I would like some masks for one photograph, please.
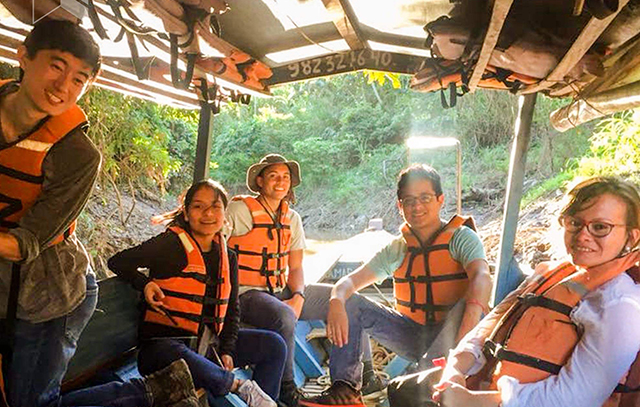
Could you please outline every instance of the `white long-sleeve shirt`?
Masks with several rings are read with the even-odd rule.
[[[601,407],[630,367],[640,350],[640,285],[634,283],[631,277],[624,273],[585,296],[571,314],[571,319],[585,331],[567,364],[563,367],[558,375],[552,375],[542,381],[526,384],[522,384],[512,377],[504,376],[498,382],[503,407]],[[469,351],[476,355],[476,364],[468,373],[476,373],[485,362],[481,352],[481,339],[469,336],[469,340],[463,341],[454,352]]]

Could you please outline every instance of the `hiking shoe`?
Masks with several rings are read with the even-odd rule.
[[[299,399],[307,397],[307,395],[299,389],[293,380],[282,381],[280,392],[278,399],[278,405],[282,407],[297,407]]]
[[[251,380],[246,380],[238,387],[237,392],[238,396],[246,403],[248,407],[277,407],[276,403],[263,391],[255,381]]]
[[[191,397],[197,400],[197,396],[194,387],[193,380],[187,365],[183,358],[175,361],[168,366],[148,376],[144,379],[146,390],[150,394],[153,407],[168,407]],[[189,404],[187,404],[179,407],[185,407]]]
[[[389,380],[386,374],[387,373],[371,371],[364,375],[363,376],[363,384],[361,390],[362,395],[364,400],[373,400],[381,398],[385,395],[385,390],[389,384]]]
[[[299,399],[299,406],[312,407],[334,406],[349,407],[363,407],[365,406],[360,392],[357,390],[350,384],[344,381],[335,381],[331,387],[323,392],[318,396],[307,398]]]

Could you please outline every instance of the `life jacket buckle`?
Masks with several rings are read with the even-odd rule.
[[[524,294],[517,297],[518,301],[522,304],[530,307],[535,306],[540,304],[540,296],[536,294],[532,293],[526,293],[528,294]]]
[[[486,339],[483,345],[482,351],[485,356],[488,359],[499,359],[499,354],[502,349],[502,347],[500,344],[496,343],[489,339]]]

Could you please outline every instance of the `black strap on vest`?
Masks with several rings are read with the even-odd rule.
[[[500,361],[506,361],[541,370],[554,375],[558,375],[562,367],[562,366],[542,359],[519,353],[508,350],[501,345],[490,340],[486,340],[483,347],[483,353],[487,356],[494,358]]]
[[[408,307],[415,309],[422,310],[429,313],[441,312],[445,312],[451,310],[456,304],[450,305],[442,305],[422,304],[410,303],[409,301],[405,301],[396,299],[396,302],[400,305]]]
[[[486,340],[483,347],[483,352],[487,358],[494,358],[500,361],[504,360],[509,362],[523,365],[532,368],[541,370],[554,375],[558,375],[562,367],[562,366],[545,360],[516,352],[510,351],[498,344],[490,340]],[[619,383],[615,388],[613,392],[616,393],[623,393],[640,392],[640,386],[633,388],[624,384]]]
[[[454,305],[437,305],[434,300],[433,283],[467,279],[468,277],[466,273],[459,273],[448,275],[436,276],[432,276],[429,263],[429,254],[434,251],[443,250],[449,250],[449,244],[442,244],[432,245],[431,243],[445,230],[447,225],[443,225],[426,244],[419,247],[408,247],[409,261],[408,259],[407,268],[404,278],[394,278],[394,283],[408,283],[410,288],[410,297],[409,301],[396,300],[398,304],[409,307],[413,313],[418,309],[426,312],[426,322],[436,322],[435,313],[438,311],[449,311]],[[424,275],[420,276],[412,276],[413,266],[415,258],[420,255],[423,255],[424,271]],[[416,284],[426,284],[426,304],[421,304],[416,303]],[[417,236],[415,236],[419,243],[420,241]]]
[[[518,301],[522,304],[528,308],[531,307],[539,307],[551,310],[567,316],[570,316],[573,307],[557,301],[547,298],[543,296],[532,293],[528,293],[518,297]]]
[[[266,278],[267,289],[271,295],[275,294],[275,288],[281,289],[285,287],[280,282],[280,275],[286,271],[287,265],[281,264],[283,258],[289,255],[289,251],[282,253],[282,237],[281,230],[290,229],[290,225],[285,225],[280,222],[282,207],[282,202],[274,215],[270,215],[270,211],[258,198],[256,200],[270,217],[273,223],[253,223],[252,228],[267,228],[267,235],[270,240],[275,240],[277,235],[277,253],[268,253],[266,245],[261,252],[256,252],[240,250],[239,245],[235,245],[235,249],[238,254],[247,255],[259,256],[263,259],[259,270],[254,270],[250,268],[239,265],[239,269],[253,271],[257,271]],[[268,266],[270,259],[276,259],[276,270],[270,270]],[[271,282],[271,277],[276,277],[276,287]],[[275,237],[273,231],[275,230],[276,232]]]
[[[274,221],[274,223],[270,224],[255,224],[254,223],[253,228],[264,228],[268,229],[267,232],[268,236],[270,240],[274,240],[273,230],[279,231],[285,229],[290,229],[290,225],[284,225],[282,224],[278,221]]]
[[[206,296],[193,294],[189,294],[166,289],[163,289],[164,294],[171,297],[187,300],[196,303],[206,305],[210,305],[212,304],[217,305],[221,305],[228,304],[228,299],[214,298]]]

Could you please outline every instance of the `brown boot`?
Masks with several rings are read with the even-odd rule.
[[[183,358],[175,361],[165,368],[150,375],[145,378],[145,383],[147,390],[151,397],[153,407],[173,407],[176,403],[181,402],[192,397],[196,402],[195,406],[197,406],[197,397],[191,375],[187,365]],[[185,407],[190,406],[190,404],[180,404],[179,407]]]

